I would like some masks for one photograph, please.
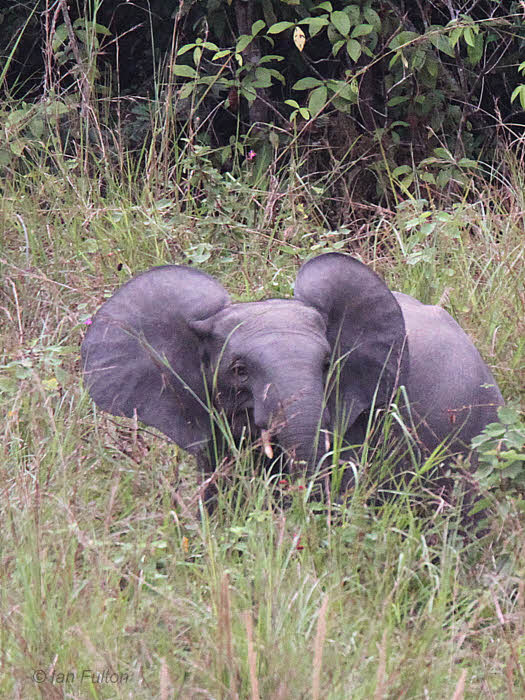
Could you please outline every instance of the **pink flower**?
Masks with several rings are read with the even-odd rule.
[[[91,325],[92,323],[92,319],[90,318],[87,319],[82,322],[86,325]]]
[[[247,160],[251,161],[252,160],[256,157],[257,154],[256,153],[254,150],[250,150],[247,155]]]

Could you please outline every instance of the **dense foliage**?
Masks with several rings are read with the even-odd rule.
[[[60,120],[62,137],[75,136],[78,113],[89,118],[93,100],[102,98],[109,122],[120,126],[125,145],[136,150],[148,139],[161,140],[161,157],[172,161],[179,151],[165,148],[174,141],[209,147],[214,167],[235,171],[240,159],[252,148],[266,163],[297,158],[303,176],[315,179],[327,202],[325,210],[333,225],[343,222],[363,201],[392,207],[399,199],[421,194],[440,200],[460,191],[473,167],[490,174],[501,143],[520,142],[525,94],[520,74],[525,31],[523,8],[519,2],[483,0],[429,3],[377,0],[351,2],[275,0],[212,0],[174,4],[162,2],[112,3],[99,0],[50,3],[33,1],[15,4],[2,14],[2,54],[8,59],[0,76],[6,94],[19,101],[2,108],[7,128],[0,141],[0,162],[6,166],[46,135],[50,120]],[[90,137],[104,151],[111,148],[111,136],[90,123]],[[158,115],[157,129],[151,129],[151,111]]]

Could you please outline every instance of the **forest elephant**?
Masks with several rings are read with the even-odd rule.
[[[304,263],[298,272],[293,299],[274,299],[234,304],[223,287],[212,276],[191,267],[172,265],[153,268],[128,281],[98,310],[81,346],[85,385],[98,407],[111,414],[136,418],[157,428],[180,447],[197,456],[202,469],[209,474],[217,467],[212,406],[226,416],[234,437],[249,436],[261,445],[268,461],[284,455],[289,469],[313,475],[329,454],[335,431],[352,450],[364,440],[370,412],[385,409],[400,387],[410,406],[404,413],[409,434],[422,459],[445,441],[450,452],[468,452],[471,439],[497,418],[497,408],[504,402],[491,372],[464,331],[443,308],[425,305],[406,294],[392,292],[370,268],[346,254],[326,253]]]

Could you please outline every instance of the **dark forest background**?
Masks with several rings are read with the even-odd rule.
[[[140,157],[145,144],[157,139],[157,167],[169,168],[169,160],[180,155],[173,142],[203,146],[216,169],[233,171],[250,150],[258,154],[258,166],[264,171],[276,158],[284,162],[295,152],[303,176],[315,179],[323,189],[326,214],[333,226],[342,224],[362,204],[390,206],[405,192],[420,192],[440,201],[458,193],[471,168],[491,171],[501,147],[520,147],[523,132],[525,88],[522,84],[525,10],[521,2],[483,0],[420,2],[393,0],[368,0],[351,3],[283,0],[220,0],[167,2],[159,0],[129,2],[41,0],[3,3],[0,19],[1,90],[0,115],[7,127],[0,137],[0,164],[16,168],[16,158],[33,150],[48,131],[58,128],[61,139],[76,139],[82,127],[95,148],[105,152],[116,146]]]

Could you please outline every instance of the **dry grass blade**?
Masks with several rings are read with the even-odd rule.
[[[229,672],[231,692],[233,698],[237,697],[236,678],[236,671],[234,658],[232,634],[232,622],[229,575],[225,573],[222,578],[219,598],[218,611],[218,641],[220,658],[223,669],[221,669],[221,677],[224,668],[227,668]]]
[[[247,639],[249,672],[251,691],[251,700],[260,700],[259,687],[256,670],[256,656],[253,639],[253,623],[252,616],[250,611],[244,611],[243,615],[246,631]]]
[[[386,662],[387,632],[386,628],[383,632],[381,643],[379,646],[379,657],[376,680],[376,687],[374,695],[374,700],[381,700],[385,697],[386,687]]]
[[[464,697],[465,685],[467,674],[467,670],[463,669],[455,689],[455,691],[452,697],[452,700],[463,700]]]
[[[173,697],[173,687],[170,676],[168,667],[165,658],[160,658],[159,685],[159,692],[160,700],[168,700]]]
[[[321,697],[320,692],[320,680],[321,676],[323,652],[326,635],[326,627],[327,629],[326,618],[329,599],[328,594],[325,594],[319,612],[318,617],[316,634],[314,646],[313,675],[312,680],[312,696],[313,700],[317,700]]]

